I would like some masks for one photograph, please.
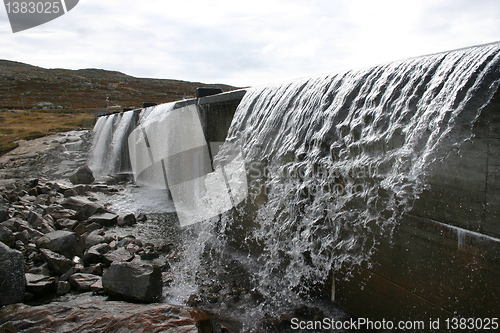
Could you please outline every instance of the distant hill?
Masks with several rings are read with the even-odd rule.
[[[229,91],[237,88],[222,84],[208,84],[176,80],[139,78],[133,77],[119,72],[100,69],[84,69],[78,70],[56,69],[47,69],[13,61],[0,60],[0,109],[52,108],[63,109],[104,109],[108,106],[131,107],[136,108],[142,106],[142,102],[151,102],[162,103],[194,97],[197,87],[214,87]]]
[[[17,140],[40,137],[56,132],[63,132],[79,128],[92,128],[95,120],[94,114],[98,113],[119,111],[124,108],[141,108],[143,102],[165,103],[194,97],[198,87],[220,88],[224,91],[234,90],[236,87],[220,84],[207,84],[165,79],[136,78],[119,72],[97,69],[68,70],[64,69],[46,69],[14,61],[0,60],[0,155],[17,147]]]

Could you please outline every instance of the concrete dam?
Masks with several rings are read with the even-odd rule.
[[[454,318],[494,318],[500,315],[500,169],[500,42],[393,62],[382,65],[266,86],[250,88],[100,117],[94,129],[94,150],[90,165],[96,174],[131,173],[140,186],[166,190],[165,200],[173,200],[180,226],[193,231],[183,257],[185,274],[180,276],[177,286],[189,284],[192,290],[199,287],[203,270],[209,256],[211,269],[223,275],[227,270],[227,258],[249,275],[249,288],[259,292],[259,302],[241,304],[243,314],[276,313],[277,309],[322,298],[332,299],[355,316],[377,320],[425,320]]]

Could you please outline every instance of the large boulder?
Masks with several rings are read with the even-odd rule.
[[[92,171],[88,166],[84,166],[79,168],[76,172],[71,175],[70,175],[69,179],[74,185],[79,184],[89,184],[93,183],[95,179],[93,175]]]
[[[12,249],[0,241],[0,306],[20,302],[24,296],[26,284],[24,266],[24,259],[22,253]]]
[[[67,258],[71,259],[75,256],[83,257],[84,241],[76,233],[62,230],[58,230],[47,234],[37,239],[36,244],[39,248],[46,248],[63,255]]]
[[[107,271],[103,274],[102,283],[104,291],[111,295],[117,296],[129,300],[147,303],[160,302],[162,295],[162,290],[163,284],[162,279],[161,268],[146,264],[127,262],[114,262]]]

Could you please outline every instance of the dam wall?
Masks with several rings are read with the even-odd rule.
[[[134,111],[127,126],[116,120],[101,120],[96,126],[96,145],[112,152],[95,154],[96,162],[128,150],[130,169],[139,185],[171,189],[174,204],[197,197],[185,208],[175,205],[181,225],[211,224],[196,243],[203,247],[207,239],[218,239],[220,254],[247,252],[233,261],[249,269],[247,273],[264,303],[287,307],[294,299],[329,298],[349,310],[353,315],[374,320],[424,320],[459,317],[491,318],[500,315],[500,107],[500,42],[399,61],[377,66],[199,98]],[[203,269],[192,264],[189,269],[201,273]]]
[[[411,210],[403,215],[394,230],[391,237],[382,240],[371,260],[371,268],[361,265],[351,270],[342,270],[335,275],[334,299],[357,315],[378,320],[426,320],[440,318],[444,320],[455,317],[476,318],[491,318],[500,315],[500,179],[500,94],[498,90],[491,101],[483,110],[473,126],[473,137],[433,166],[426,176],[426,187],[415,201]]]

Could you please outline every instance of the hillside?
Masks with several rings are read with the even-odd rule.
[[[13,61],[0,60],[0,155],[16,147],[15,141],[21,139],[28,139],[42,136],[55,132],[67,131],[77,128],[90,128],[94,125],[94,113],[106,111],[108,107],[114,111],[124,108],[140,108],[143,102],[155,102],[159,104],[194,97],[197,87],[216,87],[228,92],[237,88],[221,84],[208,84],[176,80],[160,79],[137,78],[118,72],[99,69],[84,69],[78,70],[56,69],[47,69]]]
[[[197,87],[216,87],[228,91],[236,88],[220,84],[207,84],[175,80],[159,79],[136,78],[119,72],[96,69],[69,70],[65,69],[47,69],[13,61],[0,60],[0,108],[13,108],[56,107],[67,109],[98,108],[107,108],[106,98],[109,98],[109,105],[119,105],[123,107],[140,107],[144,101],[162,103],[193,97]]]

